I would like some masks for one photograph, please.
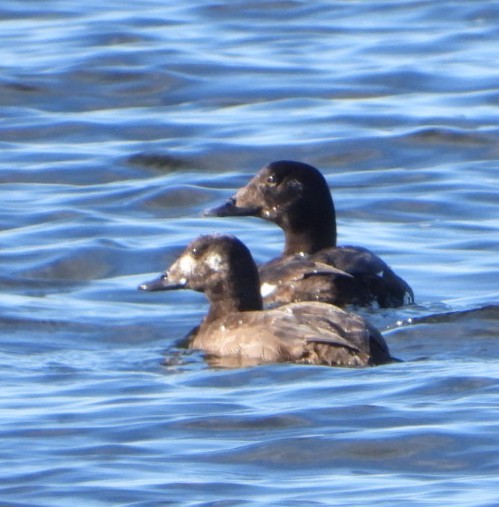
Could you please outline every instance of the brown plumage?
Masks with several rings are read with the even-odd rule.
[[[199,327],[189,338],[189,348],[202,350],[218,364],[237,366],[269,362],[288,361],[299,363],[338,366],[364,366],[387,363],[392,360],[387,346],[381,334],[360,316],[321,302],[293,303],[269,310],[263,310],[259,287],[258,271],[249,251],[236,237],[225,235],[206,235],[194,240],[173,264],[158,280],[142,284],[139,289],[149,291],[188,288],[205,293],[210,303],[209,312]]]
[[[254,216],[276,223],[285,233],[285,247],[281,256],[261,266],[260,275],[265,304],[279,304],[297,301],[319,300],[341,306],[352,304],[364,306],[376,303],[381,307],[396,307],[415,302],[413,292],[409,285],[401,278],[379,257],[365,248],[352,246],[339,247],[336,243],[336,220],[334,204],[327,182],[317,169],[304,163],[283,160],[271,163],[260,170],[253,179],[222,206],[209,210],[205,214],[212,216]],[[331,266],[335,271],[327,272],[323,265]]]

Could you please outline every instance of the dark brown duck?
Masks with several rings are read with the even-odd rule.
[[[241,366],[269,362],[285,362],[337,366],[366,366],[387,363],[392,361],[386,342],[378,331],[360,316],[321,302],[292,303],[270,310],[263,310],[258,270],[248,249],[236,237],[225,235],[206,235],[194,240],[173,264],[159,279],[140,285],[138,289],[147,291],[189,289],[205,293],[210,303],[208,314],[194,333],[190,336],[188,347],[202,350],[219,365]]]
[[[285,245],[283,254],[260,267],[261,289],[265,304],[280,304],[298,301],[321,301],[343,306],[350,304],[364,306],[376,303],[383,308],[400,306],[414,303],[414,295],[410,286],[401,278],[378,256],[365,248],[354,246],[336,246],[336,218],[334,204],[327,182],[317,169],[304,163],[292,161],[275,161],[262,168],[254,178],[223,205],[206,212],[208,216],[255,216],[275,223],[284,231]]]

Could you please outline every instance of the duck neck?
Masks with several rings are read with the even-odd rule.
[[[327,207],[322,209],[312,206],[301,210],[294,219],[291,216],[287,223],[282,225],[285,235],[285,244],[284,255],[292,255],[300,253],[312,254],[322,249],[336,246],[337,235],[336,230],[336,220],[334,206],[332,202]]]
[[[212,288],[206,295],[210,302],[210,308],[205,321],[209,322],[225,316],[231,313],[251,311],[259,311],[263,309],[263,305],[260,290],[260,284],[257,273],[250,275],[235,277]]]

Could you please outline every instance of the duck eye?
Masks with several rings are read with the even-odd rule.
[[[194,259],[199,259],[202,255],[204,251],[204,250],[201,246],[201,249],[196,247],[194,249],[193,247],[190,253],[191,255]]]
[[[160,280],[166,280],[168,277],[168,272],[163,273],[160,277]]]
[[[278,179],[277,179],[276,175],[272,174],[267,177],[267,183],[274,185],[278,183]]]

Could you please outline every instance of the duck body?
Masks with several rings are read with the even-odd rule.
[[[250,253],[242,243],[234,237],[225,235],[211,235],[200,237],[189,245],[185,251],[160,279],[143,284],[138,288],[148,291],[188,288],[204,292],[210,301],[210,310],[201,324],[189,337],[188,348],[203,350],[208,357],[217,360],[215,364],[244,366],[270,362],[286,362],[347,367],[368,366],[387,363],[392,361],[387,344],[381,334],[361,316],[322,302],[293,303],[267,310],[263,310],[259,287],[258,272]]]
[[[281,256],[260,266],[260,277],[265,305],[271,305],[302,301],[320,301],[342,306],[351,304],[360,306],[377,305],[384,308],[414,303],[414,295],[410,286],[400,277],[378,256],[366,248],[354,246],[336,246],[336,220],[334,204],[327,182],[317,168],[298,162],[284,160],[270,163],[259,171],[254,178],[223,205],[206,212],[209,216],[254,216],[273,222],[283,230],[285,237],[285,247]]]
[[[303,255],[280,256],[260,266],[259,270],[262,287],[261,288],[265,306],[273,306],[294,301],[321,301],[343,307],[348,305],[363,306],[377,305],[382,308],[397,307],[414,302],[413,292],[409,285],[392,270],[385,262],[372,252],[364,248],[351,246],[341,246],[322,249],[314,254]]]
[[[230,314],[211,322],[203,323],[195,336],[190,341],[189,348],[204,350],[209,356],[234,358],[251,363],[280,362],[288,362],[350,367],[382,364],[392,361],[383,337],[357,315],[345,312],[326,303],[314,302],[288,304],[272,310],[249,312],[239,312]]]

